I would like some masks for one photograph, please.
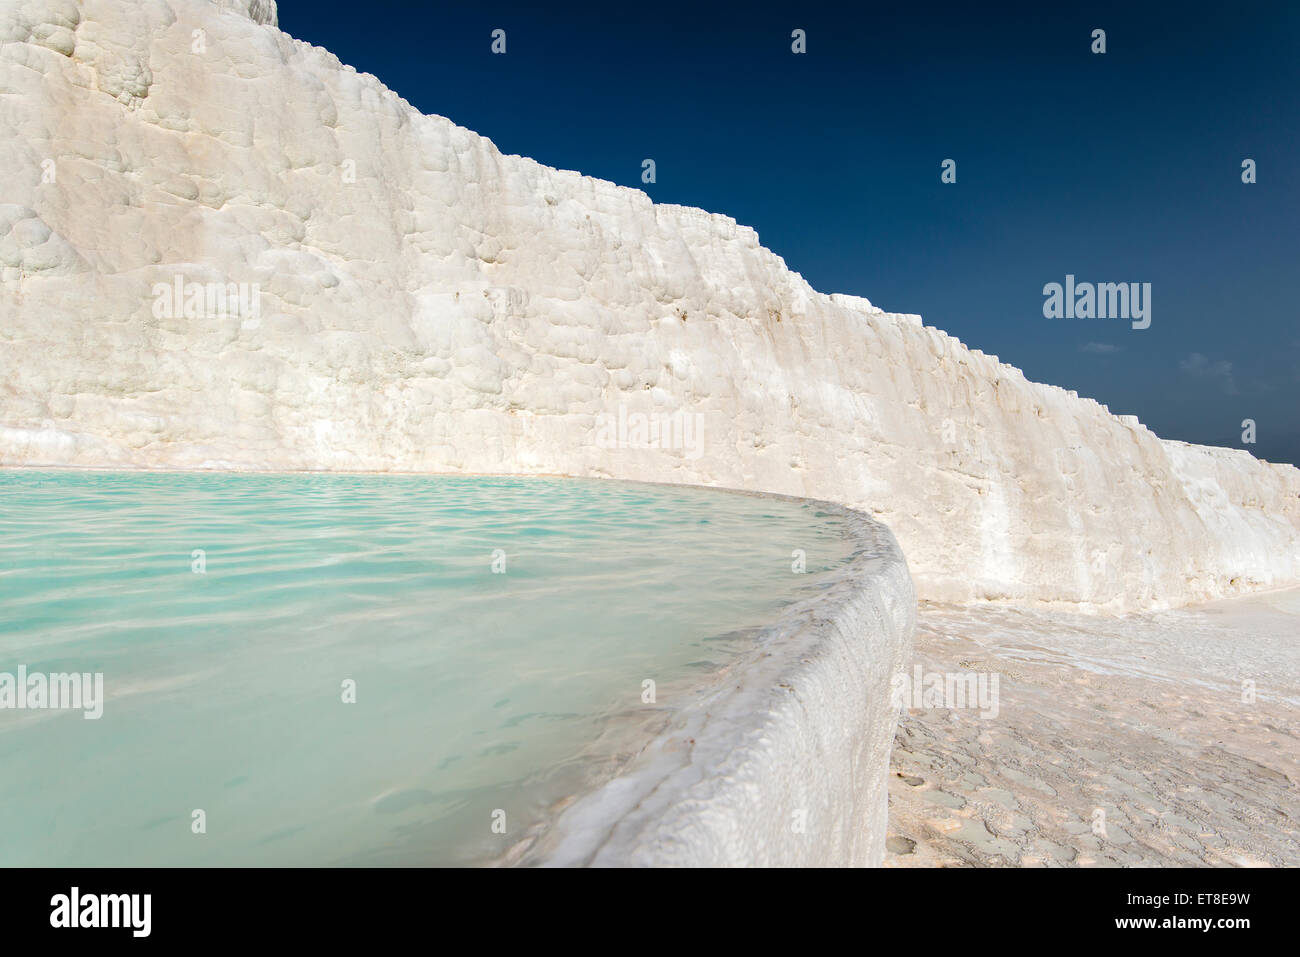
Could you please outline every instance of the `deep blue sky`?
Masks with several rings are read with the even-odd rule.
[[[1180,4],[1140,10],[1140,4],[1033,4],[994,11],[984,5],[749,3],[443,3],[400,0],[280,0],[280,27],[377,76],[423,112],[440,114],[491,138],[501,150],[646,190],[654,200],[698,206],[737,218],[821,291],[858,294],[891,311],[914,312],[969,344],[1023,368],[1030,378],[1067,387],[1141,419],[1163,437],[1241,447],[1241,419],[1258,422],[1257,456],[1300,463],[1300,329],[1294,284],[1300,273],[1300,4]],[[1043,285],[1069,273],[1081,280],[1152,282],[1152,325],[1142,332],[1119,320],[1043,319]],[[792,54],[790,34],[796,26],[808,32],[808,54]],[[1248,156],[1259,164],[1256,185],[1241,183],[1241,161]],[[507,55],[490,54],[490,33],[507,30]],[[1107,54],[1090,53],[1092,29],[1107,30]],[[957,184],[940,183],[940,163],[957,160]],[[641,160],[657,162],[657,184],[641,184]]]

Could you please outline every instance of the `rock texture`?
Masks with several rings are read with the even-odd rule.
[[[884,858],[887,837],[888,769],[898,714],[890,695],[891,680],[911,658],[917,603],[905,560],[888,528],[845,509],[853,556],[818,596],[793,606],[760,638],[755,648],[721,673],[615,778],[571,803],[534,845],[531,838],[520,842],[507,861],[560,866],[877,866]]]
[[[1300,589],[1171,610],[1117,617],[994,605],[958,606],[923,603],[918,612],[914,662],[928,673],[1000,673],[1000,709],[987,720],[975,709],[906,708],[900,720],[890,775],[888,866],[1294,867],[1300,864],[1300,619]]]
[[[910,316],[885,313],[860,298],[819,294],[731,218],[652,202],[641,192],[500,153],[490,141],[437,116],[423,116],[378,81],[279,31],[271,0],[1,0],[0,5],[0,159],[6,172],[0,216],[0,465],[457,471],[570,474],[718,485],[834,500],[864,509],[894,529],[923,597],[1073,603],[1114,609],[1175,604],[1300,580],[1300,470],[1255,461],[1248,453],[1163,442],[1133,419],[1025,376]],[[599,415],[684,413],[703,424],[700,449],[612,447],[599,439]],[[167,311],[158,298],[175,281],[257,286],[256,308]]]

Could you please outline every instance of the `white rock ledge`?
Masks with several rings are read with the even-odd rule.
[[[536,845],[518,849],[512,859],[547,866],[874,866],[883,859],[886,835],[888,766],[898,713],[890,705],[890,677],[904,669],[911,653],[917,603],[905,559],[891,531],[861,513],[828,503],[816,503],[847,518],[854,548],[851,560],[834,575],[825,591],[791,606],[719,679],[679,712],[625,770],[564,810]]]

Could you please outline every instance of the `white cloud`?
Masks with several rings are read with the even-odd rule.
[[[1205,356],[1199,353],[1193,353],[1186,358],[1180,361],[1180,369],[1186,374],[1203,379],[1220,382],[1225,393],[1234,394],[1238,391],[1232,371],[1232,363],[1226,360],[1211,361]]]

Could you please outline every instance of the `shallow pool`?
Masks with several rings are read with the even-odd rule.
[[[577,480],[470,477],[0,471],[0,682],[10,675],[9,707],[0,699],[0,865],[270,865],[474,863],[492,861],[544,824],[560,802],[614,772],[685,695],[752,642],[755,631],[849,558],[841,517],[808,504],[704,490]],[[87,720],[90,708],[17,707],[19,667],[27,674],[103,674],[102,717]]]

